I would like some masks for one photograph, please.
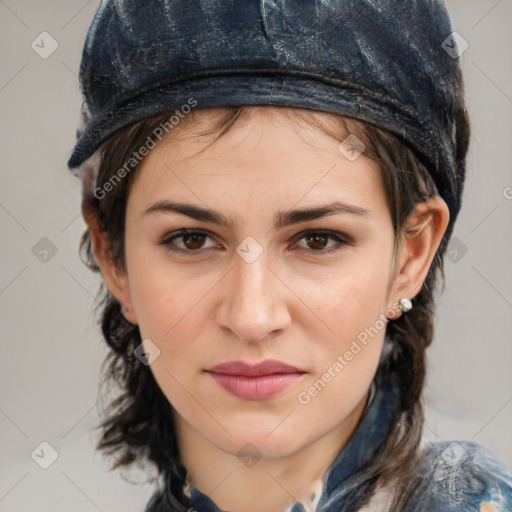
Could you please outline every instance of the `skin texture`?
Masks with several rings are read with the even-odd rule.
[[[116,268],[109,255],[106,240],[93,215],[83,212],[91,233],[94,253],[110,290],[126,308],[125,318],[139,327],[146,348],[157,346],[161,353],[149,367],[173,407],[182,462],[187,466],[189,482],[211,497],[221,509],[248,512],[281,512],[294,501],[309,495],[309,484],[321,477],[351,436],[361,417],[382,350],[385,328],[372,338],[336,373],[332,367],[366,328],[382,325],[382,316],[398,315],[396,303],[403,297],[413,298],[420,290],[448,222],[449,214],[445,202],[438,197],[420,205],[410,217],[408,227],[422,226],[414,236],[404,237],[400,250],[394,255],[394,230],[378,165],[362,155],[352,162],[338,150],[339,142],[315,129],[284,116],[278,108],[254,108],[208,149],[203,138],[189,136],[205,129],[215,110],[204,111],[193,124],[167,136],[140,164],[129,195],[126,214],[126,269]],[[280,394],[266,400],[243,400],[228,393],[204,370],[225,361],[259,362],[265,359],[277,359],[305,371],[300,380]],[[344,213],[274,229],[275,212],[329,204],[336,200],[366,209],[367,215]],[[144,212],[158,201],[184,202],[219,211],[233,220],[232,228],[196,220],[174,212]],[[189,253],[172,253],[161,241],[182,228],[196,228],[208,235],[195,241],[178,237],[172,243]],[[306,230],[331,230],[354,244],[340,244],[333,238],[309,239],[299,234]],[[331,368],[331,380],[305,404],[298,399]],[[237,455],[243,447],[256,446],[261,459],[248,468]],[[250,252],[259,246],[261,254],[248,264],[235,250],[245,246],[247,236],[252,238]],[[334,253],[322,255],[327,249],[339,247]]]

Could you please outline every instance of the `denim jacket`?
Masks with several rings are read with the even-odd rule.
[[[428,451],[421,461],[420,471],[415,491],[402,512],[512,512],[512,474],[489,450],[475,442],[465,441],[443,441],[426,444]],[[386,439],[398,400],[398,387],[392,376],[386,376],[378,384],[372,400],[352,437],[336,458],[324,476],[320,498],[316,505],[315,512],[387,512],[391,490],[378,492],[366,507],[354,509],[349,500],[357,487],[349,478],[357,469],[369,460]],[[183,493],[187,469],[177,461],[176,465],[168,476],[164,490],[156,491],[148,504],[145,512],[221,512],[212,500],[196,488],[192,488],[189,493]],[[310,508],[296,502],[283,512],[309,512]],[[260,508],[264,511],[264,501]]]

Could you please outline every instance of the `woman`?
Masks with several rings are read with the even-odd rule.
[[[151,460],[161,476],[161,488],[156,491],[146,511],[229,510],[240,512],[395,510],[411,511],[512,510],[512,476],[487,449],[466,440],[423,445],[421,396],[425,375],[425,352],[433,338],[433,291],[461,204],[469,130],[461,73],[448,15],[442,2],[348,1],[259,2],[104,1],[98,9],[85,43],[80,76],[84,98],[84,124],[68,165],[83,179],[83,215],[88,227],[82,246],[91,267],[100,270],[106,284],[102,316],[102,332],[112,350],[107,375],[118,383],[122,391],[103,423],[99,448],[117,457],[115,467]]]

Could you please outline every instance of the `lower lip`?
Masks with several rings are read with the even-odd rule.
[[[252,400],[263,400],[274,396],[282,392],[300,380],[303,374],[299,373],[274,374],[255,377],[249,377],[237,375],[231,375],[209,372],[210,374],[222,388],[241,399]]]

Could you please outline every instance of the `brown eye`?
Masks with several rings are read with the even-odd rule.
[[[297,240],[300,241],[305,240],[305,245],[299,246],[310,253],[317,253],[318,256],[336,252],[342,249],[346,245],[354,245],[349,239],[341,237],[337,232],[315,230],[301,233],[302,237]],[[329,245],[329,240],[334,240],[336,243]]]
[[[309,247],[315,250],[323,250],[327,244],[329,237],[321,234],[316,234],[312,235],[309,235],[305,237],[304,237],[307,242],[309,245]]]
[[[216,246],[211,237],[206,233],[201,231],[195,231],[183,229],[179,231],[171,233],[162,240],[159,244],[164,246],[171,251],[185,253],[189,253],[200,252],[202,249],[214,247]],[[205,243],[207,239],[211,239],[212,241],[211,245],[205,247]]]
[[[187,234],[182,236],[182,239],[186,248],[188,249],[195,250],[200,249],[204,243],[205,237],[204,235],[195,233]]]

